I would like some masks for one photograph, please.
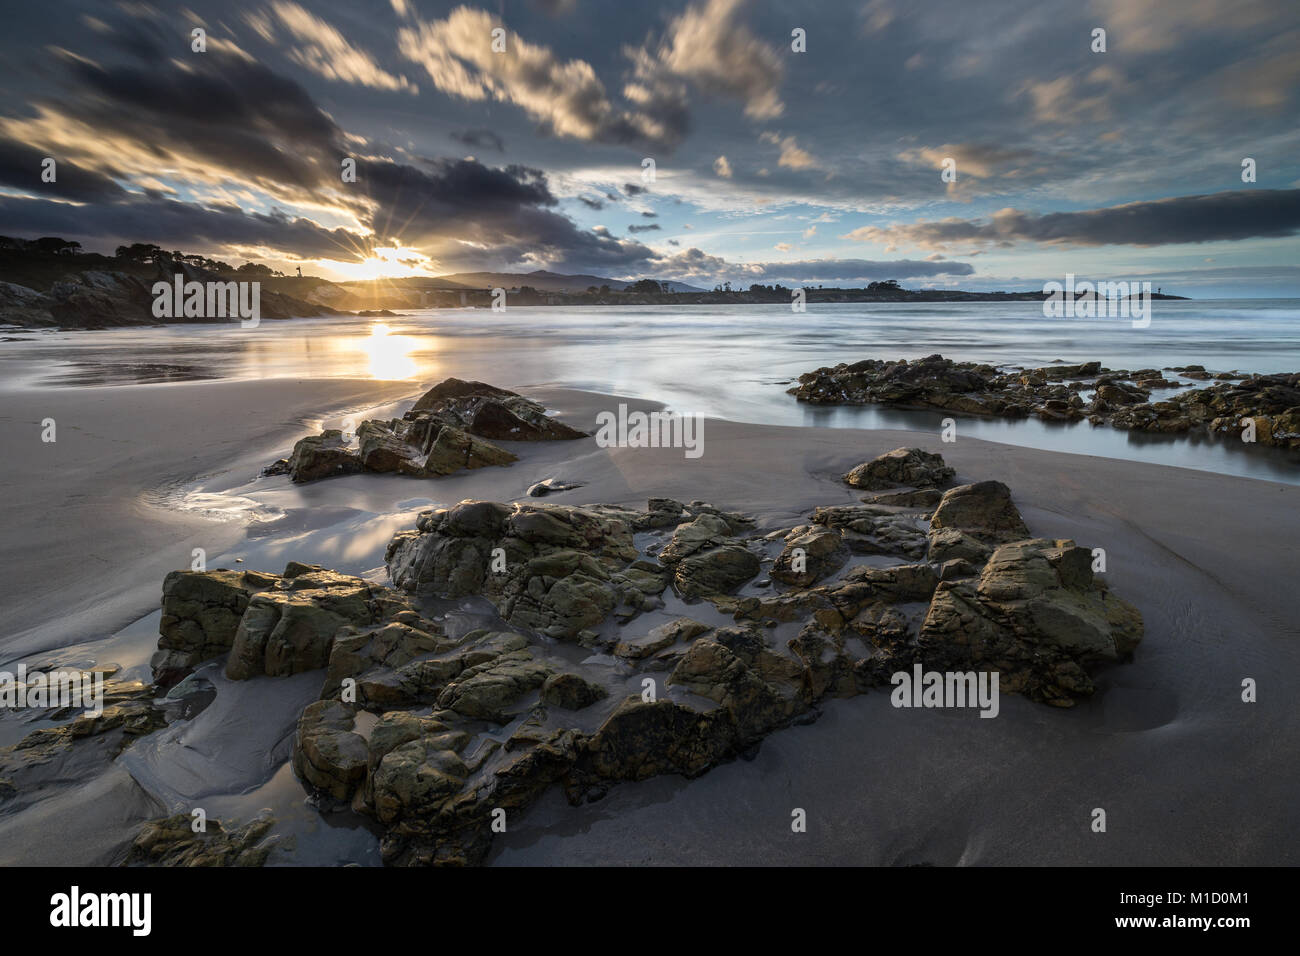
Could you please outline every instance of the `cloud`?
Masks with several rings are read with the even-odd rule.
[[[605,202],[596,199],[592,199],[584,196],[577,196],[578,200],[588,207],[594,210],[601,210],[605,208]]]
[[[745,115],[752,119],[764,120],[779,117],[785,110],[778,92],[785,72],[780,52],[757,38],[738,17],[745,0],[708,0],[688,8],[670,23],[666,36],[655,56],[655,62],[674,76],[688,80],[706,92],[734,97],[745,101]]]
[[[403,90],[415,95],[419,89],[405,77],[392,74],[381,68],[370,55],[352,45],[331,25],[290,0],[275,0],[271,7],[280,22],[296,39],[299,45],[289,49],[289,58],[301,66],[327,79],[383,90]],[[248,21],[260,34],[262,25],[255,17]]]
[[[985,219],[951,218],[884,227],[862,227],[847,234],[846,239],[884,243],[889,250],[903,245],[942,249],[953,243],[1008,245],[1023,241],[1072,246],[1128,245],[1148,246],[1290,236],[1300,231],[1300,190],[1263,190],[1245,189],[1214,194],[1165,198],[1084,211],[1037,214],[1006,208]]]
[[[490,147],[499,152],[504,152],[505,144],[499,135],[491,130],[483,128],[474,128],[461,131],[454,131],[449,134],[452,139],[474,148],[480,148]]]
[[[693,247],[683,251],[656,258],[648,264],[658,276],[690,282],[740,281],[744,283],[801,282],[840,282],[851,286],[884,279],[900,279],[930,278],[941,275],[966,276],[975,272],[969,263],[953,262],[940,263],[911,260],[880,261],[857,259],[818,259],[787,262],[735,263]]]
[[[1095,0],[1094,4],[1101,12],[1103,18],[1100,24],[1108,29],[1108,42],[1117,50],[1127,52],[1154,52],[1173,48],[1193,34],[1214,34],[1252,29],[1267,22],[1278,14],[1278,5],[1272,0],[1235,0],[1227,7],[1222,0]]]
[[[648,224],[644,225],[632,224],[627,227],[630,233],[639,233],[653,231],[659,231],[662,227],[658,224]]]
[[[787,252],[792,251],[794,247],[790,243],[782,242],[777,244],[773,247],[778,251]]]
[[[942,168],[944,161],[948,159],[954,160],[958,177],[967,176],[986,179],[994,176],[1017,177],[1025,171],[1027,164],[1035,160],[1036,154],[1030,150],[977,143],[961,143],[902,150],[897,157],[900,161],[938,169]]]
[[[12,140],[0,141],[0,183],[41,196],[79,202],[110,201],[121,197],[126,193],[112,177],[97,171],[82,168],[60,156],[51,156],[45,151]],[[55,183],[41,182],[42,164],[46,157],[55,159]]]
[[[780,146],[781,150],[778,161],[779,166],[795,169],[803,169],[817,166],[818,162],[809,152],[799,147],[795,136],[781,137],[778,133],[766,132],[760,135],[760,139],[765,142]]]
[[[714,160],[712,168],[715,173],[720,177],[730,179],[733,175],[732,167],[725,155],[720,155]]]
[[[670,90],[643,84],[632,92],[633,109],[621,109],[613,103],[591,64],[580,59],[562,61],[548,47],[530,43],[514,32],[504,32],[504,52],[494,51],[492,31],[501,25],[489,13],[461,6],[452,11],[446,19],[429,22],[416,21],[398,31],[398,50],[405,58],[423,67],[437,88],[450,96],[473,101],[492,99],[518,106],[553,136],[617,144],[674,147],[686,132],[684,101]]]
[[[41,198],[7,202],[6,227],[46,233],[57,230],[78,239],[108,238],[164,242],[193,251],[219,253],[214,244],[258,245],[292,257],[303,255],[352,260],[373,246],[397,239],[442,263],[532,267],[626,268],[653,257],[653,251],[632,239],[621,240],[582,229],[555,209],[557,202],[542,171],[521,165],[491,167],[475,160],[418,157],[408,164],[371,153],[364,139],[344,132],[296,82],[242,56],[212,46],[203,57],[149,61],[147,66],[99,65],[77,56],[61,58],[67,74],[58,99],[39,100],[21,117],[0,117],[0,180]],[[44,191],[32,189],[33,172],[45,155],[59,156],[60,182]],[[339,164],[345,156],[356,160],[356,183],[342,183]],[[175,182],[185,183],[185,202],[164,196]],[[150,49],[147,43],[131,44],[139,55]],[[86,203],[74,207],[54,198]]]
[[[247,213],[235,206],[210,206],[134,195],[118,202],[77,206],[25,198],[0,196],[0,216],[8,229],[21,233],[54,234],[73,239],[98,240],[107,249],[126,242],[144,241],[188,251],[239,247],[275,250],[296,258],[318,258],[344,262],[359,262],[368,257],[372,242],[366,235],[341,228],[328,229],[305,217],[293,217],[281,212]]]

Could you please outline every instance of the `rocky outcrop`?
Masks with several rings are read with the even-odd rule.
[[[336,635],[341,629],[363,627],[390,620],[411,609],[406,597],[360,579],[292,561],[282,575],[222,569],[204,572],[178,571],[169,573],[164,582],[159,648],[151,661],[156,685],[163,688],[177,682],[201,663],[229,653],[225,674],[234,681],[261,675],[285,676],[326,666]]]
[[[954,478],[954,470],[945,465],[942,456],[916,448],[898,448],[857,466],[844,476],[844,481],[852,487],[867,490],[880,490],[902,486],[907,486],[916,489],[930,489],[942,487]]]
[[[439,477],[466,469],[510,465],[518,456],[496,445],[493,441],[529,441],[570,440],[587,437],[584,433],[546,415],[544,407],[516,393],[485,384],[450,378],[426,392],[402,418],[386,421],[366,420],[357,428],[355,448],[338,429],[300,439],[290,456],[268,467],[264,474],[287,474],[296,482],[308,482],[335,475],[362,472],[399,474],[419,478]],[[578,486],[572,482],[538,490],[539,495]]]
[[[1121,429],[1173,434],[1196,432],[1233,436],[1244,431],[1244,418],[1254,421],[1254,441],[1265,445],[1300,448],[1300,373],[1243,376],[1234,372],[1209,374],[1201,365],[1167,369],[1109,370],[1095,362],[1028,369],[999,369],[987,364],[956,362],[935,354],[912,362],[871,360],[820,368],[800,376],[798,384],[787,391],[802,401],[817,404],[880,404],[1010,418],[1033,416],[1050,421],[1082,421]],[[1178,379],[1217,381],[1207,388],[1181,391],[1163,400],[1152,400],[1154,390],[1187,389],[1187,383]],[[1163,371],[1177,372],[1178,378],[1165,378]]]
[[[241,620],[252,596],[275,586],[278,580],[275,575],[221,569],[209,572],[173,571],[164,578],[158,648],[151,661],[154,680],[162,688],[170,687],[189,673],[200,663],[225,654],[231,649]]]
[[[955,530],[987,543],[999,543],[1029,537],[1029,531],[1012,500],[1010,490],[1005,484],[995,481],[986,481],[952,488],[945,493],[930,518],[931,533],[948,530]]]
[[[275,822],[266,810],[263,815],[246,824],[227,829],[220,820],[207,819],[201,832],[194,832],[192,816],[184,813],[147,822],[132,842],[123,865],[190,867],[255,867],[263,865],[280,840],[269,834]]]
[[[645,510],[614,506],[470,501],[419,515],[415,529],[395,535],[386,553],[391,589],[312,566],[290,565],[282,576],[218,571],[169,577],[169,629],[202,654],[228,646],[227,675],[242,680],[321,669],[321,697],[303,710],[293,744],[292,767],[320,809],[348,807],[376,821],[384,861],[391,865],[479,864],[489,852],[494,823],[524,809],[554,785],[572,802],[598,798],[617,783],[673,772],[690,778],[753,750],[772,731],[814,718],[821,702],[890,686],[893,674],[913,669],[999,673],[1001,690],[1060,707],[1094,692],[1092,669],[1127,658],[1142,639],[1141,616],[1092,573],[1091,552],[1071,541],[1031,537],[1005,484],[982,482],[947,489],[929,516],[899,503],[819,507],[802,526],[759,530],[750,518],[703,503],[652,498]],[[501,624],[458,632],[421,611],[425,599],[487,598]],[[646,627],[637,616],[664,608],[662,595],[670,589],[700,610]],[[215,851],[180,848],[194,858]],[[942,464],[921,459],[930,475]],[[770,561],[770,579],[756,580]]]
[[[1132,653],[1144,634],[1140,616],[1133,606],[1115,597],[1093,573],[1091,552],[1067,540],[1032,539],[1002,545],[993,553],[977,581],[941,582],[927,612],[917,643],[918,655],[928,666],[944,670],[998,670],[1003,690],[1060,706],[1071,706],[1075,697],[1094,692],[1087,665],[1118,660]]]

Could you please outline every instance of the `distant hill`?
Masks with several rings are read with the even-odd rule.
[[[610,290],[621,291],[631,283],[593,275],[568,275],[542,270],[537,270],[529,273],[506,273],[484,272],[458,273],[439,277],[439,281],[445,281],[476,288],[503,288],[510,289],[528,286],[541,292],[566,293],[584,293],[590,287],[609,286]],[[674,292],[701,292],[705,290],[682,283],[670,281],[664,283]]]

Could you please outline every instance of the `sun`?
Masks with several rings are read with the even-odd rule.
[[[369,257],[358,263],[330,262],[330,267],[350,280],[366,280],[431,275],[434,263],[427,255],[413,248],[398,244],[393,246],[373,247]]]

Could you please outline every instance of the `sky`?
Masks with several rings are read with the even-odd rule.
[[[102,253],[133,241],[337,279],[535,269],[715,285],[855,286],[891,278],[910,288],[1032,290],[1070,274],[1095,281],[1148,280],[1166,292],[1199,298],[1300,295],[1300,9],[1295,0],[873,0],[858,2],[512,0],[484,5],[385,0],[147,3],[67,0],[7,6],[0,59],[0,235],[59,235]],[[55,182],[43,181],[44,160],[54,159]]]

